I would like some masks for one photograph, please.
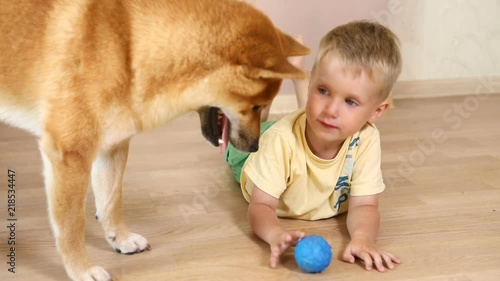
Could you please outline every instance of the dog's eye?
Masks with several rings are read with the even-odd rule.
[[[254,106],[253,106],[252,110],[255,111],[257,111],[261,109],[261,106],[256,105]]]

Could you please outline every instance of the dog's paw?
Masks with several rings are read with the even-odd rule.
[[[98,266],[94,266],[90,268],[80,277],[79,281],[112,281],[112,278],[104,268]]]
[[[128,233],[128,234],[120,237],[112,235],[108,235],[106,238],[108,242],[118,253],[127,254],[133,254],[142,252],[146,250],[151,250],[149,243],[146,238],[138,234],[132,233]]]

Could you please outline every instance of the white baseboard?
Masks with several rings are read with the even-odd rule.
[[[411,98],[427,98],[453,96],[461,96],[475,94],[500,94],[500,76],[484,76],[486,77],[474,78],[448,79],[432,80],[397,81],[393,89],[393,100]],[[280,115],[289,113],[297,110],[297,101],[294,93],[280,93],[274,100],[269,114]]]
[[[500,94],[500,76],[484,76],[486,77],[453,79],[431,80],[407,81],[399,81],[394,85],[393,94],[394,99],[415,98],[429,98],[434,97],[457,96],[476,94]]]

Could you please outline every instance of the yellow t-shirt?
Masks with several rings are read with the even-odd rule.
[[[327,160],[320,158],[313,154],[307,144],[305,136],[306,116],[303,108],[278,121],[265,132],[261,137],[258,151],[251,154],[243,167],[241,178],[241,187],[244,198],[249,202],[254,185],[279,200],[276,212],[276,216],[309,220],[315,220],[329,218],[347,211],[349,196],[375,195],[382,192],[385,188],[380,167],[381,161],[380,137],[377,128],[369,122],[358,132],[346,140],[335,158]]]

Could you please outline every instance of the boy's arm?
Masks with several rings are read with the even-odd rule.
[[[348,262],[354,263],[356,257],[364,260],[366,270],[371,270],[374,266],[380,271],[385,271],[384,263],[389,270],[395,268],[394,263],[400,263],[400,259],[390,253],[379,250],[375,243],[379,228],[380,222],[380,217],[378,207],[378,195],[370,195],[368,196],[351,196],[349,200],[349,208],[347,218],[347,227],[351,237],[351,241],[344,252],[343,259]]]
[[[278,203],[277,199],[262,191],[262,190],[255,186],[253,189],[251,198],[248,209],[248,218],[251,226],[255,234],[270,245],[272,237],[277,233],[285,231],[280,224],[275,212]]]
[[[380,221],[380,217],[378,209],[378,195],[371,195],[369,196],[351,196],[349,200],[349,207],[347,219],[347,226],[351,239],[365,239],[374,243],[378,233]]]
[[[275,198],[264,192],[259,188],[255,186],[253,189],[251,198],[248,209],[248,218],[252,229],[256,235],[270,245],[271,253],[270,257],[271,267],[276,267],[279,262],[279,257],[291,246],[295,245],[305,234],[300,231],[289,232],[282,227],[275,212],[278,204],[278,199]]]

